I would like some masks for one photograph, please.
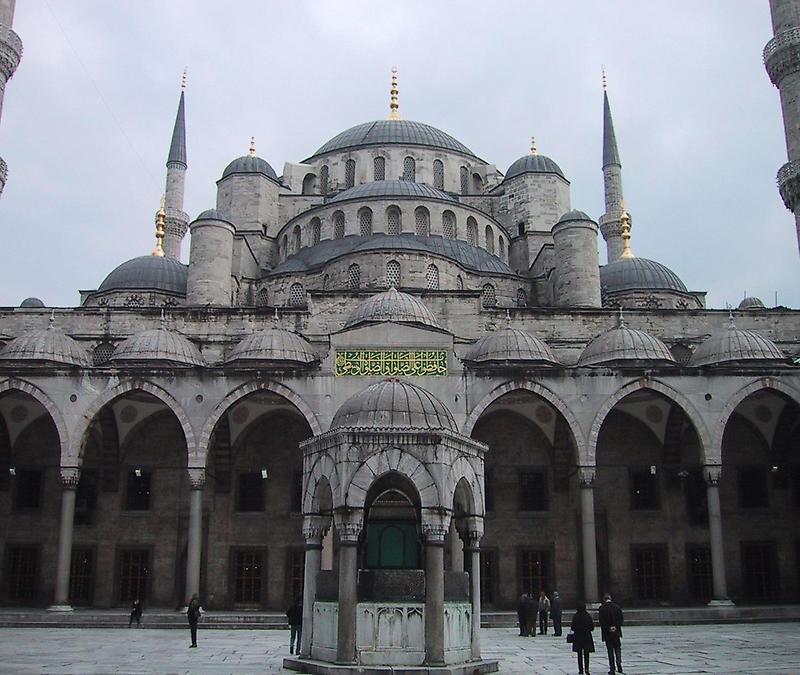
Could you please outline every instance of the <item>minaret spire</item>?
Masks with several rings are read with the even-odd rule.
[[[171,163],[176,163],[181,164],[185,170],[187,166],[186,147],[185,120],[185,92],[187,80],[187,71],[184,70],[181,80],[181,92],[167,162],[168,169]]]
[[[0,69],[0,115],[2,114],[3,98],[8,80],[12,77],[18,66],[22,55],[22,42],[19,36],[12,30],[12,26],[15,7],[15,0],[0,0],[0,52],[2,65]],[[0,156],[0,193],[1,195],[7,178],[7,166],[4,160]]]
[[[392,68],[392,80],[390,92],[390,113],[388,117],[389,120],[400,120],[398,97],[399,92],[398,85],[397,68],[396,66]]]
[[[608,83],[605,68],[602,72],[603,100],[603,148],[602,169],[604,177],[605,213],[601,218],[599,223],[601,232],[607,244],[607,262],[613,262],[622,256],[624,249],[624,243],[622,237],[622,219],[624,198],[622,184],[622,168],[616,138],[608,95]]]

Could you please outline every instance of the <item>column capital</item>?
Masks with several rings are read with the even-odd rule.
[[[596,476],[596,466],[592,465],[583,465],[578,467],[578,475],[580,487],[588,489],[593,487]]]
[[[451,515],[448,511],[431,510],[422,512],[422,532],[426,542],[430,544],[443,543],[450,528]]]
[[[307,545],[321,546],[322,539],[325,537],[330,525],[330,518],[318,515],[306,515],[304,519],[302,532]]]
[[[484,533],[484,518],[480,516],[471,516],[467,518],[467,536],[465,540],[470,542],[471,546],[473,541],[479,541],[482,537]]]
[[[188,471],[190,483],[190,490],[203,490],[206,480],[206,470],[203,468],[189,468]]]
[[[363,528],[363,520],[364,516],[363,509],[359,508],[357,509],[351,509],[335,511],[334,516],[334,523],[339,536],[339,540],[341,544],[357,544]]]
[[[703,471],[705,481],[708,486],[718,486],[722,476],[722,465],[705,465]]]
[[[63,488],[68,489],[76,489],[78,485],[80,477],[80,467],[60,467],[60,480]]]

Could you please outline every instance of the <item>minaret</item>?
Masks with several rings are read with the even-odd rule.
[[[800,106],[798,102],[800,98],[800,0],[770,0],[774,38],[768,42],[764,49],[764,63],[771,81],[779,89],[784,123],[788,160],[778,171],[777,180],[780,194],[786,207],[794,213],[799,247],[800,245]]]
[[[612,262],[618,259],[623,251],[623,242],[621,236],[621,220],[623,196],[621,163],[618,150],[607,92],[607,82],[605,71],[603,71],[603,91],[604,103],[603,126],[603,164],[602,169],[604,177],[605,213],[601,218],[599,224],[600,230],[607,245],[607,261]]]
[[[185,178],[187,168],[185,122],[185,103],[186,71],[182,77],[180,99],[166,165],[167,169],[165,193],[165,201],[166,219],[163,246],[165,256],[180,260],[181,250],[181,243],[188,229],[189,216],[183,210]]]
[[[20,38],[12,29],[12,25],[15,7],[15,0],[0,0],[0,118],[2,115],[3,99],[6,85],[18,66],[22,55],[22,42]],[[7,178],[7,166],[4,160],[0,156],[0,193],[1,195]]]

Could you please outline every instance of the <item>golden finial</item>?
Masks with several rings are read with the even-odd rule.
[[[162,244],[165,233],[165,219],[166,215],[165,210],[165,197],[162,195],[160,209],[157,214],[156,229],[156,245],[152,253],[153,256],[158,257],[164,257],[164,252]]]
[[[607,90],[608,85],[606,73],[605,68],[606,67],[602,66],[602,83],[603,91],[606,92]]]
[[[248,152],[249,156],[253,157],[256,156],[255,141],[255,140],[254,136],[251,136],[250,143],[249,151]]]
[[[390,113],[388,117],[389,120],[400,120],[399,112],[398,95],[399,91],[398,88],[397,67],[392,67],[392,82],[390,92]]]
[[[187,74],[188,70],[189,69],[185,68],[182,75],[181,82],[181,91],[185,91],[187,83]]]
[[[536,144],[535,137],[531,136],[531,141],[530,154],[535,157],[538,153]]]
[[[631,231],[630,216],[626,209],[624,201],[621,205],[620,225],[621,235],[623,242],[623,250],[620,256],[620,259],[632,259],[635,257],[630,247]]]

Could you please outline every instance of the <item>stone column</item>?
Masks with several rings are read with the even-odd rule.
[[[425,540],[425,578],[426,582],[425,609],[425,647],[426,653],[425,664],[430,665],[444,665],[444,552],[445,538],[448,526],[441,522],[423,523],[422,527]]]
[[[582,549],[583,553],[583,575],[585,600],[587,604],[599,602],[596,548],[596,536],[593,487],[595,476],[595,466],[580,466],[579,471],[581,515]]]
[[[313,632],[313,606],[316,595],[316,588],[318,576],[321,569],[321,562],[322,542],[328,528],[327,518],[323,519],[318,516],[308,516],[304,519],[303,532],[305,543],[304,584],[303,597],[303,628],[301,639],[300,655],[304,658],[310,658]]]
[[[187,605],[195,593],[199,595],[200,585],[202,547],[202,524],[203,490],[206,478],[206,471],[201,468],[189,468],[190,490],[190,504],[187,552],[186,587],[186,599]]]
[[[59,470],[62,487],[62,499],[55,587],[54,604],[47,609],[51,611],[72,611],[69,601],[69,590],[75,505],[76,492],[79,481],[80,471],[79,467],[63,467]]]
[[[471,557],[470,588],[472,611],[471,636],[471,658],[476,661],[481,660],[480,643],[481,609],[481,579],[480,542],[483,533],[482,522],[479,530],[471,529],[468,533],[468,546],[465,550]]]
[[[337,631],[337,663],[346,664],[352,664],[356,662],[357,579],[358,571],[358,563],[357,556],[359,539],[363,523],[363,513],[359,510],[357,514],[351,513],[343,517],[336,524],[339,535],[339,587]]]
[[[725,559],[722,530],[721,511],[719,492],[719,482],[721,478],[722,468],[719,464],[704,467],[707,490],[707,503],[709,523],[709,533],[712,569],[713,597],[709,605],[733,605],[727,594]]]

